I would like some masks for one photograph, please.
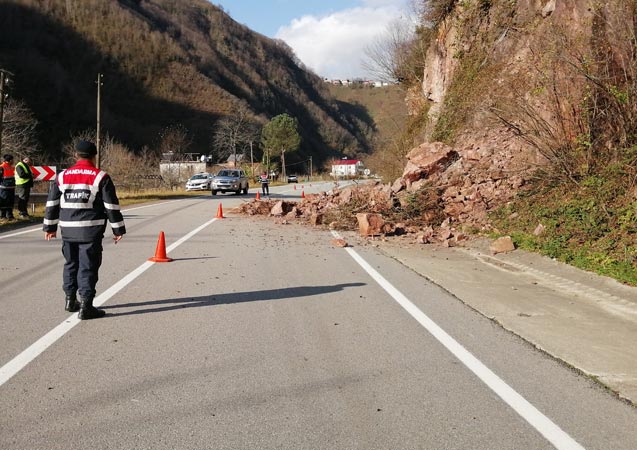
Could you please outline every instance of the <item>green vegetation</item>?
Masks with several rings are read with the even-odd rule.
[[[527,250],[536,251],[580,268],[608,276],[632,285],[637,285],[637,202],[632,195],[626,196],[626,178],[616,173],[608,178],[592,177],[582,180],[581,186],[568,189],[563,185],[556,185],[522,195],[514,202],[493,214],[493,223],[501,233],[510,234],[517,246]],[[534,233],[540,224],[544,229]]]
[[[298,131],[298,121],[294,118],[286,114],[282,114],[275,117],[262,128],[262,133],[261,140],[266,151],[267,159],[266,168],[270,166],[270,156],[280,156],[283,177],[286,173],[285,153],[294,152],[298,149],[301,142],[301,138]]]

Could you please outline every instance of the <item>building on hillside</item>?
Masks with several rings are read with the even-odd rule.
[[[359,160],[342,159],[333,161],[331,165],[331,176],[336,177],[343,177],[352,176],[354,177],[363,175],[365,170],[363,162]]]

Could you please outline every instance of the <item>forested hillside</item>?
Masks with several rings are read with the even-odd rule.
[[[96,129],[96,81],[98,73],[103,73],[102,100],[102,131],[134,151],[159,151],[166,130],[179,129],[184,134],[183,145],[174,151],[215,154],[212,136],[215,123],[242,108],[247,109],[255,122],[262,124],[278,114],[286,113],[298,120],[302,139],[301,150],[290,156],[291,162],[313,156],[318,163],[333,156],[355,156],[369,151],[368,137],[361,122],[334,101],[319,77],[305,69],[285,43],[266,38],[233,21],[223,10],[204,0],[5,0],[0,3],[0,67],[13,73],[7,105],[37,123],[32,145],[44,159],[56,160],[62,156],[62,148],[76,134]]]

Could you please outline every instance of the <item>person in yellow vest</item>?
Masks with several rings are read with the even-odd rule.
[[[15,194],[18,199],[17,205],[19,217],[24,218],[29,218],[29,216],[27,208],[31,189],[34,183],[33,177],[33,173],[30,166],[31,162],[30,158],[26,155],[15,167]]]
[[[13,161],[13,157],[10,153],[3,156],[3,161],[0,165],[0,219],[14,219],[13,210],[15,198],[15,181]]]

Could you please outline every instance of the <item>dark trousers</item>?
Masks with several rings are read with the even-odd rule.
[[[269,183],[262,183],[262,194],[265,195],[269,195]]]
[[[15,190],[12,188],[8,189],[0,187],[0,218],[13,218],[13,210],[15,198]]]
[[[65,260],[63,275],[63,289],[66,295],[78,294],[84,298],[94,298],[96,291],[96,286],[98,279],[98,273],[102,260],[102,240],[90,242],[75,242],[63,241],[62,250]]]
[[[22,216],[28,215],[27,207],[30,196],[31,187],[27,186],[19,185],[21,186],[16,186],[15,191],[16,197],[18,198],[17,207],[19,214]]]

